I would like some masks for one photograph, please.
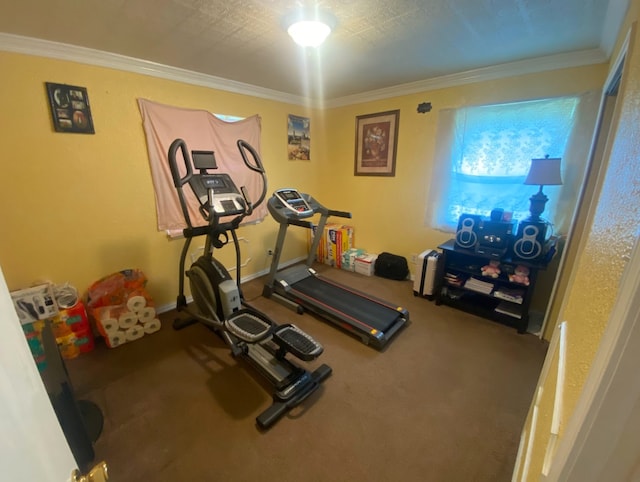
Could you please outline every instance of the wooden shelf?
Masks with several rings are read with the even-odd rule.
[[[529,310],[538,271],[546,268],[556,249],[547,249],[546,256],[535,262],[523,260],[508,255],[498,258],[476,253],[471,249],[458,248],[453,239],[439,246],[442,251],[442,266],[440,278],[437,282],[435,294],[437,304],[445,304],[496,321],[515,327],[519,333],[525,333],[528,326]],[[517,265],[523,265],[529,268],[529,285],[512,282],[508,278]],[[489,260],[499,260],[501,272],[497,278],[482,276],[481,268],[488,264]],[[471,289],[465,285],[469,279],[480,280],[480,284],[472,281],[469,283],[478,285],[477,289]],[[508,294],[520,294],[512,298]],[[504,294],[496,296],[496,292]]]

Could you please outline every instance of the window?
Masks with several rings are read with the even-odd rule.
[[[218,114],[214,113],[213,115],[219,119],[228,122],[237,122],[244,119],[244,117],[234,116],[235,115]]]
[[[502,208],[513,213],[513,219],[520,220],[529,216],[529,197],[537,191],[536,186],[523,185],[533,158],[561,157],[564,186],[548,186],[543,190],[549,199],[542,217],[556,224],[556,213],[561,203],[562,191],[575,186],[580,187],[585,157],[571,151],[577,143],[581,152],[588,148],[595,118],[592,114],[586,123],[577,122],[581,101],[580,96],[567,97],[445,110],[440,112],[435,161],[427,211],[427,224],[441,230],[450,231],[456,229],[459,216],[464,213],[488,216],[493,208]],[[579,134],[587,136],[581,143],[575,142],[575,127],[584,125],[587,130]]]

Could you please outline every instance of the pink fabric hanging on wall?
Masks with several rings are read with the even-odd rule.
[[[174,186],[168,160],[168,151],[171,144],[175,139],[180,138],[184,140],[189,151],[198,150],[214,150],[218,168],[217,172],[228,173],[239,188],[243,186],[247,188],[250,200],[255,202],[261,193],[262,185],[260,176],[246,167],[236,144],[238,139],[244,139],[260,154],[261,119],[257,115],[235,122],[226,122],[204,110],[182,108],[161,104],[144,99],[138,99],[146,137],[151,173],[154,185],[158,226],[159,231],[181,232],[186,225],[180,206],[177,192]],[[191,189],[185,189],[192,224],[197,227],[207,223],[197,209],[199,204]],[[266,203],[262,203],[250,217],[245,218],[244,223],[260,221],[267,215]],[[177,155],[177,162],[182,176],[186,173],[180,149]],[[248,152],[249,161],[254,161]]]

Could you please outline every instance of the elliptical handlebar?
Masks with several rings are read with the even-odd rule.
[[[266,196],[267,190],[267,181],[263,165],[259,155],[253,147],[246,141],[240,138],[237,142],[238,148],[245,164],[251,170],[260,174],[262,178],[263,184],[262,192],[257,201],[251,205],[251,210],[253,210],[263,202]],[[250,152],[253,158],[255,164],[251,164],[246,154],[246,150]]]
[[[169,147],[168,158],[174,184],[174,187],[178,188],[189,182],[193,175],[193,169],[187,146],[184,140],[180,138],[176,138]],[[180,177],[180,175],[176,159],[176,153],[179,147],[182,152],[183,160],[187,171],[184,177]]]
[[[183,190],[185,185],[189,184],[200,203],[198,209],[201,215],[212,225],[223,230],[237,228],[242,220],[253,213],[256,207],[260,205],[265,199],[267,191],[267,180],[263,164],[257,151],[246,140],[238,139],[237,146],[246,168],[261,175],[262,187],[257,200],[253,203],[249,197],[248,191],[244,185],[239,188],[234,187],[244,201],[239,201],[244,209],[231,212],[218,214],[214,208],[210,190],[213,186],[208,184],[213,176],[221,177],[226,175],[229,183],[233,184],[233,180],[226,174],[207,174],[205,170],[201,169],[199,174],[195,171],[195,167],[186,143],[183,139],[177,138],[171,144],[168,151],[168,159],[174,187],[178,190],[180,203],[187,226],[191,229],[192,225],[189,213],[188,203]],[[185,175],[181,176],[181,168],[177,159],[179,150],[182,154]],[[220,223],[220,218],[226,215],[236,215],[232,220],[225,223]],[[246,151],[250,153],[253,159],[251,162]],[[213,159],[213,166],[208,168],[215,168],[215,159]],[[213,152],[209,153],[213,156]]]

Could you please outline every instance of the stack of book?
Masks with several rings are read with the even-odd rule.
[[[470,277],[465,283],[464,287],[471,290],[485,294],[489,294],[493,291],[494,285],[491,283],[483,281],[473,277]]]
[[[454,286],[458,287],[462,286],[464,282],[464,278],[459,275],[453,273],[447,272],[444,278],[446,283],[452,286]]]

